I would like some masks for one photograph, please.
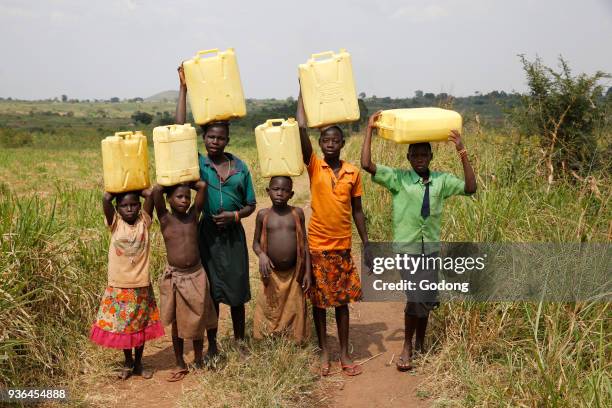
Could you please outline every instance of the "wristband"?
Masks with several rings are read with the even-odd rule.
[[[236,223],[239,222],[240,219],[238,211],[234,211],[234,219]]]

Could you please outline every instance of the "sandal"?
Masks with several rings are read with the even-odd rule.
[[[406,360],[402,357],[400,356],[396,365],[397,370],[401,372],[405,372],[410,370],[413,368],[411,364],[410,359]]]
[[[177,382],[182,380],[189,372],[190,371],[186,368],[180,370],[171,372],[171,375],[165,380],[168,382]]]
[[[348,376],[356,376],[362,374],[363,370],[362,366],[360,364],[356,363],[345,365],[340,362],[342,370],[343,373]]]
[[[132,373],[132,369],[129,367],[122,367],[120,371],[118,373],[118,379],[122,380],[123,381],[127,380],[131,375]]]
[[[330,375],[331,367],[331,365],[328,361],[326,364],[322,364],[321,366],[320,373],[322,377],[325,377]]]
[[[131,373],[136,376],[140,376],[144,379],[151,379],[153,376],[153,372],[150,370],[145,369],[142,365],[138,370],[135,366]]]

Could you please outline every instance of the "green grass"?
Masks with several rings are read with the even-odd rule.
[[[609,303],[494,303],[456,302],[442,305],[433,315],[430,325],[430,334],[433,348],[424,367],[427,377],[420,393],[433,396],[440,406],[498,406],[603,407],[612,405],[611,370],[612,335]],[[486,132],[478,138],[467,129],[466,144],[477,174],[479,192],[472,198],[453,198],[445,204],[442,241],[510,242],[610,242],[612,220],[610,175],[602,171],[593,173],[591,179],[581,182],[571,177],[558,179],[551,187],[546,183],[537,145],[530,139],[517,146],[515,139],[506,135]],[[382,188],[372,183],[369,177],[364,177],[364,210],[367,214],[371,240],[390,240],[391,196]],[[405,150],[378,138],[373,147],[373,161],[397,167],[406,167]],[[463,174],[452,146],[439,145],[434,148],[433,168]],[[345,157],[358,157],[361,141],[356,138],[347,143]]]
[[[126,104],[41,104],[21,102],[1,102],[0,127],[8,125],[31,136],[25,145],[0,149],[0,357],[0,385],[67,385],[78,404],[86,390],[109,375],[118,354],[90,345],[86,337],[105,284],[108,235],[103,226],[100,201],[102,189],[100,139],[116,130],[131,129],[128,116],[139,106]],[[432,317],[430,337],[434,346],[424,368],[432,385],[419,391],[446,406],[611,406],[610,304],[463,303],[444,304]],[[497,131],[482,132],[467,128],[466,143],[478,175],[479,192],[472,198],[455,198],[447,201],[442,231],[444,241],[509,242],[609,242],[611,233],[610,174],[597,170],[585,182],[565,177],[547,186],[536,141]],[[315,355],[310,347],[298,348],[280,339],[251,344],[246,365],[227,339],[221,339],[228,356],[225,366],[213,375],[203,376],[197,390],[182,396],[182,406],[304,406],[312,403],[312,396],[319,386],[307,368]],[[364,207],[372,240],[390,240],[391,196],[364,174]],[[266,180],[260,179],[252,131],[233,127],[229,151],[238,155],[251,169],[258,196],[263,196]],[[392,166],[406,166],[404,147],[375,139],[373,160]],[[461,174],[460,164],[451,146],[436,146],[433,167]],[[164,247],[157,225],[152,232],[152,268],[154,280],[164,261]],[[361,137],[349,138],[343,157],[358,165]],[[38,113],[51,110],[63,112],[74,106],[74,117]],[[307,193],[296,191],[296,200],[303,203]],[[89,373],[86,385],[79,375],[82,371]],[[106,117],[97,117],[96,108],[104,110]],[[151,125],[143,130],[151,137]],[[254,294],[258,283],[253,276]]]

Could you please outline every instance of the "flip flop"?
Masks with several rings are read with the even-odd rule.
[[[330,375],[331,367],[331,365],[328,361],[326,364],[322,364],[321,367],[320,372],[321,376],[325,377]]]
[[[186,368],[184,369],[179,369],[181,370],[171,372],[171,375],[165,380],[168,382],[177,382],[182,380],[189,372],[190,371]]]
[[[396,367],[398,371],[403,372],[409,371],[413,368],[411,364],[410,360],[406,360],[402,357],[400,357],[399,356],[397,364],[396,362]]]
[[[345,365],[340,362],[342,369],[342,371],[345,375],[350,376],[356,376],[362,374],[363,370],[362,366],[360,364],[354,363],[349,365]]]

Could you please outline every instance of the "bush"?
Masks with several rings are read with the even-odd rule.
[[[581,174],[588,174],[596,163],[597,151],[597,130],[603,123],[605,112],[601,80],[610,76],[603,72],[599,71],[592,75],[581,74],[574,77],[568,64],[562,57],[559,58],[560,72],[544,66],[539,58],[532,62],[520,55],[527,79],[530,92],[522,97],[522,104],[512,112],[514,121],[525,134],[539,137],[541,147],[543,148],[548,182],[552,183],[555,174],[563,173],[571,170]]]
[[[134,120],[134,122],[138,122],[147,125],[151,123],[153,119],[152,115],[146,112],[136,111],[135,113],[131,115],[132,120]]]
[[[29,133],[8,128],[3,128],[5,129],[0,129],[0,145],[6,148],[15,148],[20,147],[31,146],[33,142],[32,135]]]

